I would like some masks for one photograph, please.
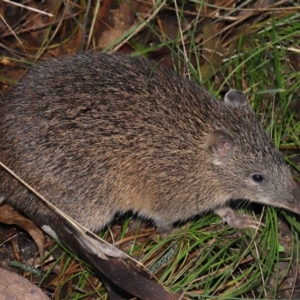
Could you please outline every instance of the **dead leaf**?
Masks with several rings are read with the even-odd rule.
[[[218,36],[213,37],[218,31],[215,24],[207,24],[203,29],[203,35],[202,54],[205,61],[201,68],[202,79],[207,79],[213,75],[222,65],[224,51],[220,40]]]
[[[109,15],[109,22],[107,25],[108,30],[103,31],[98,41],[98,47],[105,48],[120,37],[121,37],[124,32],[129,29],[132,24],[134,20],[135,14],[134,9],[130,3],[125,2],[120,5],[118,9],[114,10],[110,10]]]
[[[27,42],[30,42],[31,46],[40,46],[43,42],[48,32],[47,28],[35,30],[36,28],[40,28],[44,25],[48,23],[50,19],[49,16],[46,16],[38,12],[30,12],[29,10],[26,20],[27,23],[26,26],[33,29],[29,32]],[[39,8],[36,3],[37,2],[31,1],[27,6],[32,8],[33,9],[39,10]]]
[[[40,256],[42,257],[44,253],[44,235],[40,229],[31,221],[23,216],[10,206],[5,204],[1,206],[0,207],[0,222],[7,224],[13,224],[17,225],[22,228],[29,233],[34,240],[38,248]]]
[[[0,268],[0,299],[26,300],[50,300],[42,291],[42,290],[32,283],[27,279],[15,273]]]

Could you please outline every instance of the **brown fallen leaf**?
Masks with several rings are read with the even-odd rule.
[[[35,29],[37,28],[41,28],[42,26],[50,22],[50,17],[46,15],[44,15],[39,12],[38,12],[40,9],[35,1],[32,1],[27,5],[28,9],[28,14],[26,18],[27,26],[32,29],[27,35],[27,42],[29,42],[31,46],[35,46],[38,47],[42,44],[46,37],[48,33],[48,28],[44,28],[37,30]],[[28,8],[31,8],[37,10],[37,11],[33,11]]]
[[[96,39],[98,40],[101,35],[103,31],[107,29],[107,26],[104,25],[109,23],[110,12],[112,5],[112,0],[103,0],[101,4],[101,6],[97,13],[97,17],[95,22],[94,29]]]
[[[22,215],[10,206],[5,204],[0,206],[0,222],[7,224],[13,224],[17,225],[22,228],[29,233],[34,240],[38,248],[39,253],[41,257],[43,257],[44,251],[44,235],[42,231],[31,221]]]
[[[42,291],[42,290],[32,283],[27,279],[15,273],[0,268],[0,299],[28,300],[50,300]]]
[[[207,79],[213,75],[221,66],[222,64],[224,51],[220,40],[218,36],[214,36],[218,31],[215,24],[207,24],[203,29],[203,39],[204,41],[202,46],[203,48],[203,55],[205,62],[201,67],[202,78]]]
[[[107,27],[108,29],[103,31],[100,37],[99,37],[97,45],[102,49],[106,47],[116,40],[121,37],[124,32],[129,29],[132,24],[134,20],[135,14],[134,8],[132,6],[131,2],[125,2],[120,5],[118,9],[114,10],[110,10],[109,15],[109,19],[110,21]]]

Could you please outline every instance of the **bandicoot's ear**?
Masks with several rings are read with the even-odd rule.
[[[230,135],[220,130],[217,130],[210,133],[207,140],[207,150],[211,157],[212,164],[219,165],[226,161],[230,156],[233,152],[234,148],[234,144],[233,140]]]
[[[233,90],[229,90],[225,95],[224,99],[225,103],[236,107],[241,106],[249,106],[249,102],[246,96],[240,91],[232,89]]]

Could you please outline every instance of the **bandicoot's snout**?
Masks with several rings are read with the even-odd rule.
[[[300,188],[294,180],[293,185],[294,186],[290,187],[290,188],[286,195],[285,194],[286,197],[283,196],[280,203],[278,203],[278,206],[300,215]]]

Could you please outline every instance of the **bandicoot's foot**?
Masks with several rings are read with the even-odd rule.
[[[251,216],[247,214],[243,213],[238,214],[230,208],[228,207],[224,207],[214,210],[214,212],[220,216],[224,222],[228,223],[231,227],[239,229],[243,229],[250,228],[257,230],[262,226],[266,226],[261,222],[256,220]]]

